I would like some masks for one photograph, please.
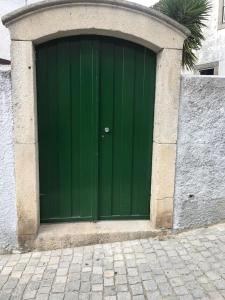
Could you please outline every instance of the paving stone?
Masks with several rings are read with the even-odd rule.
[[[168,296],[174,295],[173,294],[173,292],[171,286],[167,283],[159,283],[158,285],[161,293],[163,297]]]
[[[157,283],[156,285],[155,281],[151,280],[146,280],[148,281],[144,281],[143,284],[146,291],[153,291],[157,290]]]
[[[141,278],[143,281],[152,279],[152,273],[150,272],[143,272],[145,273],[141,273]]]
[[[143,295],[136,295],[138,296],[133,296],[132,299],[137,300],[145,300],[145,296]]]
[[[132,292],[132,294],[133,296],[138,295],[143,295],[143,289],[141,284],[133,284],[135,285],[131,285],[130,288]]]
[[[120,300],[130,300],[131,298],[131,294],[127,292],[121,292],[123,293],[118,293],[117,295],[117,299]]]
[[[67,276],[56,276],[55,279],[55,283],[66,283],[67,279]]]
[[[79,296],[79,300],[86,300],[90,299],[90,297],[89,293],[80,293]]]
[[[129,277],[128,275],[128,281],[130,285],[134,284],[139,283],[141,282],[141,278],[137,276],[135,276]]]
[[[35,299],[38,300],[48,300],[49,299],[49,295],[47,294],[38,294]]]
[[[79,291],[80,287],[80,280],[73,280],[75,281],[71,281],[67,282],[67,283],[65,288],[66,292],[70,292]]]
[[[28,299],[32,299],[35,298],[35,297],[37,293],[37,291],[33,290],[35,291],[25,291],[23,297],[24,300]]]
[[[104,277],[113,277],[114,275],[114,271],[112,270],[107,270],[105,271],[104,272]]]
[[[18,282],[18,279],[14,278],[9,278],[8,280],[3,287],[3,289],[14,289],[16,286]]]
[[[192,295],[182,295],[184,296],[180,296],[179,299],[182,300],[193,300],[193,299]]]
[[[52,294],[54,293],[50,294],[49,299],[50,300],[63,300],[64,296],[64,294],[60,293],[61,294],[57,293],[59,294]]]
[[[126,275],[118,275],[115,277],[115,281],[116,285],[122,284],[126,284],[127,283],[127,279]]]
[[[47,287],[40,287],[38,290],[38,294],[46,294],[50,293],[51,287],[51,286]]]
[[[113,277],[109,277],[111,278],[104,278],[104,285],[105,287],[109,286],[113,286],[114,285],[114,281]]]
[[[102,267],[93,267],[93,274],[102,275],[103,273]]]
[[[116,295],[116,287],[114,286],[110,287],[105,287],[104,290],[104,295],[107,296],[112,296]]]
[[[176,292],[174,293],[179,296],[186,295],[189,293],[186,287],[184,286],[177,286],[179,287],[175,287],[172,289]]]
[[[90,291],[91,287],[90,282],[81,282],[80,291],[82,293],[86,293]]]
[[[52,287],[51,291],[53,292],[51,293],[64,293],[65,289],[65,284],[54,284]]]
[[[9,294],[11,293],[4,292],[0,292],[0,300],[9,300],[11,295]]]
[[[81,273],[81,281],[90,281],[91,275],[91,273],[89,272],[85,272],[87,273]]]
[[[90,299],[93,300],[99,300],[103,299],[103,294],[100,292],[92,292],[90,296]]]
[[[128,285],[117,285],[116,288],[117,292],[124,292],[128,291]]]
[[[155,283],[163,283],[167,282],[167,279],[165,275],[157,275],[153,277],[155,278],[153,279],[157,282]]]
[[[183,280],[179,277],[175,277],[173,278],[172,278],[169,280],[172,287],[176,287],[181,286],[184,284]]]
[[[128,276],[137,276],[138,275],[138,271],[137,268],[128,268],[127,270]]]
[[[67,275],[68,271],[68,268],[58,268],[56,275],[59,276]]]
[[[64,300],[78,300],[79,298],[79,294],[75,292],[67,292],[64,297]]]
[[[95,284],[93,285],[92,286],[92,291],[98,292],[103,291],[103,285],[101,284]]]
[[[146,293],[147,299],[150,300],[162,300],[162,297],[159,291],[153,291],[155,292],[150,292]]]

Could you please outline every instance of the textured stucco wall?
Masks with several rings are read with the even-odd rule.
[[[16,215],[15,192],[14,158],[13,141],[13,120],[12,113],[11,90],[11,80],[10,71],[0,69],[0,253],[6,250],[10,250],[15,247],[17,243],[16,232]]]
[[[176,174],[174,209],[174,229],[185,228],[209,224],[225,220],[225,78],[208,76],[184,76],[182,79],[182,85],[180,106]]]

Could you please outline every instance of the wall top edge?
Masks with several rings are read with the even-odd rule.
[[[174,28],[174,30],[178,31],[185,36],[190,36],[190,31],[186,27],[180,24],[169,17],[163,14],[152,8],[145,7],[145,6],[124,0],[48,0],[43,1],[28,5],[13,11],[7,14],[2,17],[2,23],[7,27],[10,23],[15,22],[19,19],[36,12],[40,10],[47,9],[58,6],[78,4],[83,5],[108,5],[114,7],[129,9],[133,10],[140,13],[145,13],[151,17],[155,18],[164,23],[165,23]]]

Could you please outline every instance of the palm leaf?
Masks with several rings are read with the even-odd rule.
[[[209,0],[161,0],[152,7],[157,10],[158,10],[168,16],[185,26],[189,29],[191,33],[189,37],[188,36],[184,42],[183,51],[182,65],[189,69],[193,69],[197,61],[197,58],[195,54],[195,51],[201,48],[204,37],[202,29],[206,26],[206,22],[208,18],[211,7]]]

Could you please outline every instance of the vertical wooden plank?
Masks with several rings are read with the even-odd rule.
[[[152,151],[153,129],[154,105],[155,77],[155,60],[151,53],[147,49],[139,48],[136,52],[136,68],[135,91],[135,104],[134,127],[134,142],[133,146],[134,150],[133,161],[133,167],[132,200],[132,214],[135,215],[148,217],[150,212],[150,177],[151,171]]]
[[[55,128],[57,128],[57,117],[58,113],[57,102],[56,76],[57,72],[57,51],[54,43],[53,42],[47,46],[49,47],[42,47],[38,49],[38,54],[37,58],[38,62],[37,72],[38,84],[37,83],[38,91],[38,106],[39,134],[39,155],[40,181],[41,215],[41,219],[47,219],[57,215],[58,195],[58,137]]]
[[[99,79],[100,81],[99,72],[99,39],[92,37],[92,94],[92,99],[93,106],[92,121],[93,133],[92,137],[93,151],[93,171],[92,176],[93,180],[91,194],[93,195],[92,204],[93,208],[92,213],[93,220],[98,220],[99,212],[99,188],[98,190],[99,184],[99,87]]]
[[[122,120],[121,125],[122,149],[121,157],[120,161],[122,177],[121,201],[120,206],[121,215],[130,216],[131,214],[131,203],[132,181],[132,168],[133,146],[133,112],[134,90],[134,77],[135,71],[134,56],[135,52],[133,47],[129,44],[124,47],[124,67],[123,92],[123,99],[121,105],[121,116]]]
[[[46,100],[48,108],[48,119],[45,125],[45,131],[47,142],[47,149],[43,148],[46,150],[46,158],[45,162],[48,167],[49,176],[47,181],[49,188],[49,215],[52,217],[59,216],[58,212],[59,198],[59,178],[58,149],[58,134],[57,130],[58,122],[58,104],[57,81],[57,71],[58,73],[57,64],[57,48],[54,41],[48,45],[48,60],[47,64],[48,72],[47,89],[48,97]]]
[[[57,64],[58,69],[57,76],[58,107],[58,144],[59,152],[58,156],[59,162],[59,202],[58,213],[61,218],[70,217],[71,215],[71,109],[70,86],[70,77],[69,44],[69,40],[63,39],[58,42],[57,51],[58,49]]]
[[[82,133],[80,136],[80,146],[81,150],[80,161],[80,180],[81,184],[80,195],[80,206],[81,216],[93,218],[93,210],[97,200],[97,194],[96,179],[98,175],[97,164],[97,158],[98,152],[97,147],[98,143],[97,126],[97,113],[98,109],[96,96],[94,92],[93,84],[96,83],[96,68],[94,68],[95,61],[95,57],[93,53],[93,45],[91,39],[84,39],[81,41],[80,64],[80,128]]]
[[[124,44],[124,42],[118,42],[116,47],[115,70],[115,87],[114,85],[115,92],[114,129],[114,154],[113,152],[114,160],[114,166],[115,170],[114,175],[114,195],[113,199],[114,203],[114,214],[122,216],[129,216],[131,213],[131,193],[132,189],[131,185],[132,181],[132,153],[133,149],[132,145],[133,133],[133,106],[134,96],[133,92],[135,68],[134,59],[134,49],[128,45]]]
[[[121,127],[122,119],[121,108],[121,104],[123,100],[123,92],[122,87],[123,89],[124,71],[124,50],[119,44],[115,42],[114,59],[114,97],[113,120],[113,163],[113,167],[112,190],[112,216],[120,216],[120,204],[123,200],[121,199],[122,179],[121,168],[122,168],[120,159],[122,150],[122,145],[123,141],[122,140]]]
[[[99,217],[111,217],[112,211],[112,174],[113,170],[112,157],[112,151],[114,130],[113,125],[113,110],[114,92],[113,88],[114,82],[114,45],[112,41],[108,39],[104,39],[101,41],[100,62],[100,71],[101,75],[100,82],[100,122],[99,139],[100,143],[99,156]],[[104,128],[108,127],[110,129],[110,133],[105,133]]]
[[[37,72],[37,104],[38,122],[39,120],[38,129],[38,133],[39,139],[38,137],[39,149],[39,163],[40,185],[40,218],[45,219],[49,217],[48,212],[49,203],[48,199],[49,195],[49,187],[48,183],[50,174],[49,173],[49,168],[45,166],[48,162],[46,159],[46,151],[48,142],[48,138],[46,135],[45,127],[48,123],[48,112],[49,108],[47,104],[47,98],[48,100],[46,85],[48,76],[47,69],[48,71],[47,62],[48,62],[46,49],[39,47],[36,52]]]
[[[80,196],[81,198],[80,191],[81,187],[80,176],[80,171],[81,167],[80,165],[81,159],[80,161],[81,152],[80,141],[82,132],[80,126],[81,119],[80,121],[81,116],[80,112],[81,108],[80,89],[80,39],[76,38],[72,38],[70,44],[70,61],[71,67],[70,71],[71,81],[71,111],[72,115],[71,126],[71,144],[72,158],[71,183],[72,181],[71,191],[72,205],[71,203],[72,215],[74,217],[81,217],[80,206]]]

